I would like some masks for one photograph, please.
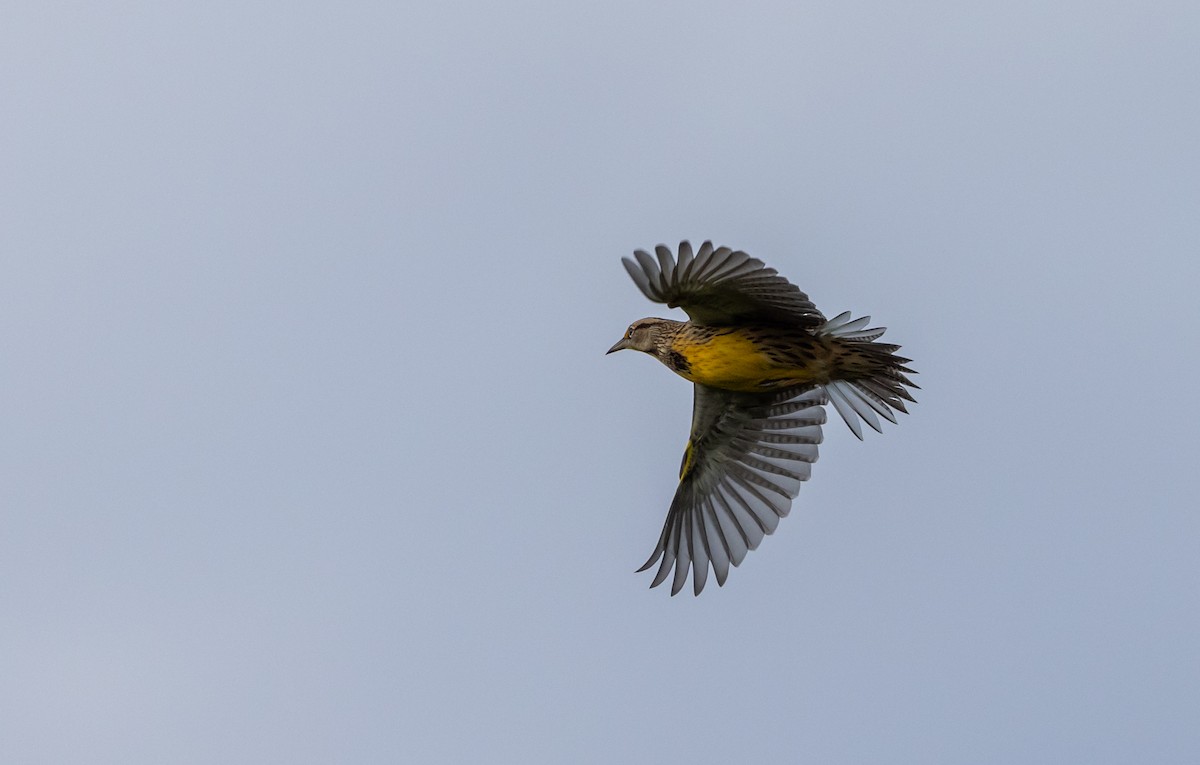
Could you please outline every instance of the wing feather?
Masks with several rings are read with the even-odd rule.
[[[680,518],[678,540],[678,550],[671,590],[672,596],[678,593],[686,582],[689,566],[680,565],[680,561],[686,560],[690,562],[693,558],[690,549],[690,541],[692,513],[686,513]]]
[[[723,486],[718,486],[711,496],[714,507],[722,521],[731,527],[737,534],[736,540],[741,542],[741,546],[735,546],[730,549],[731,555],[731,562],[734,566],[738,566],[744,558],[747,552],[757,546],[757,541],[751,543],[751,537],[744,527],[738,515],[726,499],[724,494],[725,490]]]
[[[730,566],[739,566],[748,551],[756,548],[789,512],[791,503],[817,458],[827,394],[820,388],[797,388],[782,392],[758,394],[738,393],[696,385],[692,432],[688,448],[693,452],[676,492],[655,550],[640,571],[659,563],[652,587],[672,578],[672,595],[683,589],[690,571],[695,595],[703,591],[710,566],[720,587],[726,581]]]
[[[728,576],[729,567],[733,560],[733,555],[714,505],[713,496],[706,497],[701,506],[704,513],[706,526],[710,533],[709,544],[709,555],[717,581],[718,585],[722,587]]]
[[[652,301],[683,309],[695,323],[711,325],[723,325],[744,321],[779,323],[804,327],[817,327],[825,321],[823,316],[804,293],[762,262],[743,252],[724,247],[715,248],[707,240],[694,255],[689,241],[679,244],[678,259],[666,245],[656,245],[654,256],[644,250],[635,250],[633,259],[622,258],[625,268],[640,290]]]

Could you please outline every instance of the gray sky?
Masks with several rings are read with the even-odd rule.
[[[1200,5],[1181,3],[449,3],[395,4],[137,3],[9,3],[0,26],[0,349],[0,614],[0,731],[5,761],[28,763],[622,762],[1181,763],[1200,760],[1200,472],[1196,468],[1200,222]],[[809,293],[824,313],[870,313],[916,362],[921,403],[897,425],[860,443],[836,420],[792,513],[721,589],[673,598],[633,571],[652,550],[670,498],[690,419],[691,387],[649,358],[605,352],[633,319],[667,311],[644,300],[618,263],[633,248],[712,238],[760,257]]]

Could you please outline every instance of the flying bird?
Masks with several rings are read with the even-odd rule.
[[[719,586],[725,583],[731,565],[736,567],[788,513],[802,482],[808,479],[821,442],[826,404],[831,404],[860,441],[863,422],[881,433],[880,417],[895,423],[895,411],[906,412],[905,401],[912,402],[909,359],[895,355],[900,346],[876,342],[886,328],[868,328],[870,316],[852,319],[849,311],[827,320],[804,293],[757,258],[705,241],[696,253],[686,240],[679,245],[678,259],[666,245],[656,246],[654,255],[640,249],[622,263],[638,287],[649,300],[686,311],[689,322],[650,317],[634,322],[608,353],[629,348],[647,353],[694,384],[693,420],[676,491],[657,545],[640,572],[662,560],[650,587],[656,587],[672,575],[671,595],[682,590],[690,570],[696,596],[704,589],[710,566]]]

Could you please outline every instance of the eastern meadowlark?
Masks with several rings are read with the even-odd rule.
[[[886,328],[867,328],[870,316],[853,319],[848,311],[827,321],[805,294],[758,259],[706,241],[696,253],[683,241],[676,260],[668,246],[658,245],[655,257],[640,249],[622,263],[649,300],[685,310],[691,321],[645,318],[633,323],[608,353],[627,348],[646,352],[695,385],[693,421],[680,472],[680,480],[657,545],[640,572],[662,560],[651,587],[659,586],[673,570],[672,596],[683,588],[690,568],[696,596],[704,589],[710,564],[719,586],[724,584],[730,570],[778,526],[817,459],[827,403],[831,403],[855,435],[862,440],[861,421],[881,432],[879,416],[896,423],[894,411],[907,412],[904,401],[915,402],[906,387],[919,388],[906,377],[908,359],[895,355],[900,346],[876,342]]]

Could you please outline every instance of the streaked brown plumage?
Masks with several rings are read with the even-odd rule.
[[[638,287],[653,301],[684,309],[692,320],[684,322],[649,317],[635,322],[609,352],[630,348],[650,354],[695,385],[693,427],[682,465],[679,485],[656,549],[641,571],[663,558],[652,587],[661,583],[674,567],[672,595],[681,589],[691,569],[695,595],[702,590],[711,564],[719,585],[723,585],[730,565],[736,566],[785,515],[816,457],[826,403],[831,403],[860,440],[860,420],[881,431],[877,414],[895,423],[894,411],[906,412],[905,401],[914,401],[906,387],[917,388],[906,376],[908,359],[894,355],[899,346],[875,342],[885,329],[864,329],[870,317],[851,320],[848,312],[826,321],[804,293],[748,254],[704,243],[697,254],[683,241],[677,263],[668,247],[656,247],[656,258],[641,250],[623,263]]]

